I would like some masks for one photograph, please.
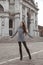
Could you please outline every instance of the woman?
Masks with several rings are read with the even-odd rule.
[[[18,41],[20,54],[20,59],[21,61],[23,57],[22,56],[22,48],[21,44],[22,42],[29,56],[29,59],[31,59],[31,55],[29,49],[27,47],[25,39],[25,35],[27,34],[32,38],[27,32],[26,29],[25,23],[23,22],[21,22],[20,26],[12,37],[13,38],[16,34],[18,31]]]

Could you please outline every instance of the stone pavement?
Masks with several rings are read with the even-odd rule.
[[[19,55],[18,44],[16,43],[4,43],[0,44],[0,65],[43,65],[43,42],[33,42],[35,43],[30,43],[28,44],[27,42],[27,45],[30,50],[32,56],[32,60],[29,60],[29,57],[28,57],[24,47],[22,45],[23,52],[23,56],[27,56],[22,58],[24,59],[21,61],[19,59]]]
[[[13,59],[13,61],[2,64],[0,65],[43,65],[43,51],[42,53],[34,55],[33,57],[32,55],[32,60],[28,60],[30,59],[27,57],[22,59],[24,60],[20,61],[19,59],[14,61]]]

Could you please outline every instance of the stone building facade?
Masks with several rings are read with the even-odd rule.
[[[19,26],[21,21],[24,21],[26,25],[27,28],[28,28],[30,34],[33,36],[38,36],[38,33],[37,30],[38,30],[38,18],[37,18],[37,15],[38,15],[38,8],[37,5],[34,3],[34,0],[0,0],[0,36],[12,36]],[[31,23],[29,24],[29,22]],[[29,27],[29,28],[28,28]]]

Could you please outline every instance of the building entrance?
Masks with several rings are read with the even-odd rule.
[[[9,35],[12,36],[13,32],[13,20],[11,19],[9,19]]]

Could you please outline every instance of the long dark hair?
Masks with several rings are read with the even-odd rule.
[[[22,21],[22,23],[23,33],[27,34],[26,27],[25,23]]]

